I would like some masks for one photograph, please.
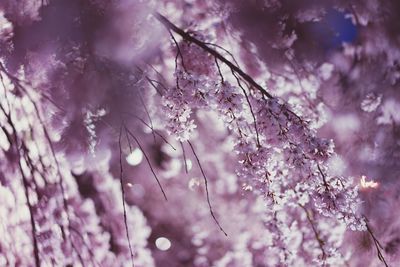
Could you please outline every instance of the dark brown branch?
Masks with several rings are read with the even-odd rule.
[[[222,50],[228,54],[232,59],[236,65],[238,68],[239,66],[239,64],[235,58],[233,54],[223,47],[217,44],[212,43],[208,42],[204,42],[204,44],[217,47],[218,48]]]
[[[217,69],[221,79],[221,83],[224,84],[224,78],[221,71],[218,61],[218,59],[214,57],[215,63],[217,67]]]
[[[152,64],[148,63],[147,62],[148,67],[149,65],[151,69],[156,73],[159,78],[161,78],[161,80],[165,83],[166,83],[166,79],[165,78]]]
[[[175,63],[177,63],[177,60],[178,54],[181,59],[181,62],[183,69],[187,72],[186,68],[185,68],[183,56],[180,49],[179,45],[177,41],[172,33],[172,32],[169,31],[170,35],[174,42],[177,48],[177,51],[178,53],[175,59]],[[177,64],[174,65],[177,66]]]
[[[326,190],[326,191],[330,191],[329,184],[327,183],[325,175],[322,170],[319,164],[317,164],[318,171],[320,172],[321,176],[323,179],[324,186]]]
[[[389,267],[389,266],[386,261],[383,255],[381,250],[384,248],[382,246],[378,240],[375,236],[367,221],[368,221],[366,217],[364,217],[366,221],[366,224],[367,230],[369,234],[373,240],[374,244],[376,248],[378,257],[381,262],[386,266],[384,267]]]
[[[252,86],[259,90],[262,94],[268,98],[275,98],[269,93],[251,77],[246,73],[238,67],[215,50],[211,48],[205,43],[194,37],[188,33],[178,27],[171,22],[164,16],[157,12],[153,15],[169,30],[171,30],[180,35],[182,38],[191,43],[193,43],[200,47],[207,52],[224,63],[232,70],[238,74],[246,81]]]

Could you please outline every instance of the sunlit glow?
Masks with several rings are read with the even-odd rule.
[[[378,183],[374,181],[373,180],[369,181],[366,180],[366,176],[362,175],[364,176],[361,176],[361,178],[360,182],[361,188],[377,188],[379,184],[380,183]]]
[[[329,162],[330,169],[332,173],[335,173],[335,175],[343,175],[347,167],[348,167],[342,157],[338,156],[339,155],[335,155],[331,157],[328,162]]]
[[[171,245],[171,244],[170,240],[164,237],[161,237],[157,238],[155,242],[156,246],[159,250],[165,251],[169,249],[170,249]]]
[[[167,167],[167,169],[163,174],[163,178],[168,179],[170,179],[176,177],[182,169],[183,164],[181,159],[179,158],[173,158],[175,159],[171,159]]]
[[[138,184],[134,184],[129,182],[125,184],[129,189],[130,194],[136,198],[140,198],[139,199],[143,198],[144,194],[145,194],[145,190],[142,185]]]
[[[144,194],[145,194],[145,190],[141,184],[132,184],[134,185],[130,186],[130,191],[132,195],[136,198],[143,198]]]
[[[152,133],[152,129],[148,127],[143,127],[143,130],[144,132],[149,134]]]
[[[191,170],[193,165],[191,160],[189,159],[187,159],[186,162],[187,170],[190,171]]]
[[[200,186],[200,179],[198,178],[191,178],[188,183],[188,186],[190,190],[194,190],[198,187]]]
[[[242,185],[243,190],[248,191],[252,191],[253,189],[254,188],[250,185],[245,183]]]
[[[85,161],[83,157],[77,157],[72,163],[72,169],[74,174],[79,175],[83,174],[85,170]]]
[[[132,166],[136,166],[140,164],[143,158],[143,152],[138,148],[137,148],[133,150],[126,158],[127,163]]]

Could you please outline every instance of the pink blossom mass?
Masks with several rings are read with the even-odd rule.
[[[258,0],[1,0],[0,5],[0,267],[279,267],[400,267],[400,30],[398,1],[356,0],[302,1]]]

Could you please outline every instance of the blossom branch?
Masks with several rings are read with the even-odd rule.
[[[239,78],[236,74],[232,71],[233,76],[236,78],[238,86],[240,87],[245,97],[246,101],[248,105],[253,119],[256,136],[257,146],[260,147],[261,147],[260,139],[259,137],[259,133],[258,129],[257,122],[253,108],[249,99],[249,97],[246,91],[242,85]]]
[[[48,131],[46,127],[43,119],[40,113],[38,105],[36,103],[28,91],[21,83],[19,79],[8,72],[0,61],[0,70],[7,75],[7,76],[12,82],[16,87],[23,91],[28,98],[31,102],[34,108],[37,117],[42,127],[45,137],[46,141],[47,141],[50,148],[51,154],[54,160],[56,167],[57,175],[59,179],[58,183],[61,190],[64,208],[67,216],[68,224],[70,224],[70,220],[68,212],[68,205],[64,187],[63,183],[63,179],[60,170],[60,166],[58,160],[56,156],[55,150]]]
[[[29,184],[21,163],[21,158],[22,160],[21,153],[19,147],[18,140],[17,131],[12,120],[10,115],[5,111],[4,107],[0,105],[0,108],[4,114],[12,130],[13,139],[16,141],[14,142],[18,157],[18,165],[22,178],[22,182],[23,186],[30,217],[30,221],[32,234],[33,246],[33,251],[35,262],[35,267],[41,267],[39,252],[37,237],[37,232],[36,225],[34,217],[34,213],[29,194]],[[13,145],[13,142],[9,143]]]
[[[181,29],[175,25],[164,16],[157,12],[154,14],[155,18],[159,21],[168,29],[173,31],[181,36],[182,38],[191,43],[193,43],[200,47],[204,50],[224,63],[231,69],[238,74],[245,80],[254,87],[258,90],[265,96],[270,99],[275,98],[269,93],[250,76],[218,52],[206,45],[207,44],[194,37],[190,34]]]

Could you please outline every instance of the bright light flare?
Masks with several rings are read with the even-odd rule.
[[[170,240],[164,237],[160,237],[156,239],[155,243],[157,248],[162,251],[166,251],[166,250],[170,249],[171,245],[171,244]]]
[[[143,152],[138,148],[137,148],[133,150],[126,158],[127,163],[132,166],[136,166],[140,164],[143,159]]]
[[[367,177],[363,175],[364,176],[361,176],[360,184],[361,188],[365,189],[372,188],[377,188],[379,185],[379,183],[372,180],[371,181],[367,181],[366,179]]]
[[[189,159],[187,159],[186,162],[187,170],[190,171],[192,169],[193,165],[192,161]]]

